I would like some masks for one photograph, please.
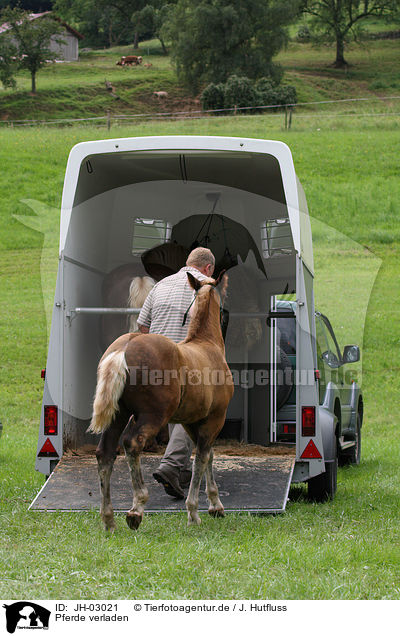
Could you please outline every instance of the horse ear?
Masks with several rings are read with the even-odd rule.
[[[226,272],[225,268],[224,270],[221,271],[218,277],[215,281],[215,286],[218,286],[221,282],[223,279]]]
[[[187,275],[190,286],[196,291],[198,291],[199,290],[201,286],[201,282],[189,272],[187,272]]]

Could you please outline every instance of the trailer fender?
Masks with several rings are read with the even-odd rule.
[[[319,420],[322,437],[324,456],[324,460],[329,462],[335,459],[337,454],[337,438],[336,434],[337,418],[332,412],[324,407],[319,407]]]

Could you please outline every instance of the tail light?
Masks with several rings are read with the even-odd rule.
[[[316,431],[315,410],[315,406],[302,406],[302,437],[311,437],[315,436]]]
[[[44,435],[57,435],[58,431],[58,411],[57,406],[53,405],[46,405],[44,408]]]

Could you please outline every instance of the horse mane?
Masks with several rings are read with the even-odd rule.
[[[188,333],[184,343],[192,341],[195,337],[199,337],[201,332],[204,330],[203,337],[211,336],[211,339],[216,342],[220,339],[223,347],[224,345],[221,332],[217,333],[212,333],[207,329],[205,316],[210,316],[211,295],[215,284],[214,278],[204,279],[203,284],[198,293],[194,307],[193,305],[194,311],[189,324]],[[202,291],[205,283],[209,282],[212,286],[208,287],[208,290]],[[218,314],[217,323],[219,328],[219,307],[218,310]]]
[[[192,340],[197,334],[201,326],[202,326],[204,314],[208,309],[210,302],[211,295],[211,291],[208,293],[198,294],[195,305],[195,309],[194,313],[191,317],[187,336],[185,342]]]

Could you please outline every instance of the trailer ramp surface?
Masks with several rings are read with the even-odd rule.
[[[232,456],[226,457],[218,456],[214,458],[214,472],[220,495],[226,511],[244,511],[258,513],[279,513],[285,511],[295,460],[295,456],[274,456],[254,457]],[[97,470],[97,462],[95,456],[65,455],[61,460],[30,506],[30,510],[54,511],[58,510],[71,511],[80,511],[100,508],[100,497]],[[167,495],[161,485],[154,481],[152,474],[159,464],[160,456],[142,456],[141,463],[144,480],[149,491],[149,499],[146,506],[146,512],[171,512],[185,510],[185,500],[177,500]],[[132,488],[129,470],[124,456],[118,456],[115,462],[111,480],[111,494],[114,511],[128,511],[132,504]],[[204,490],[205,484],[203,479],[199,500],[199,511],[208,511],[208,503]]]

